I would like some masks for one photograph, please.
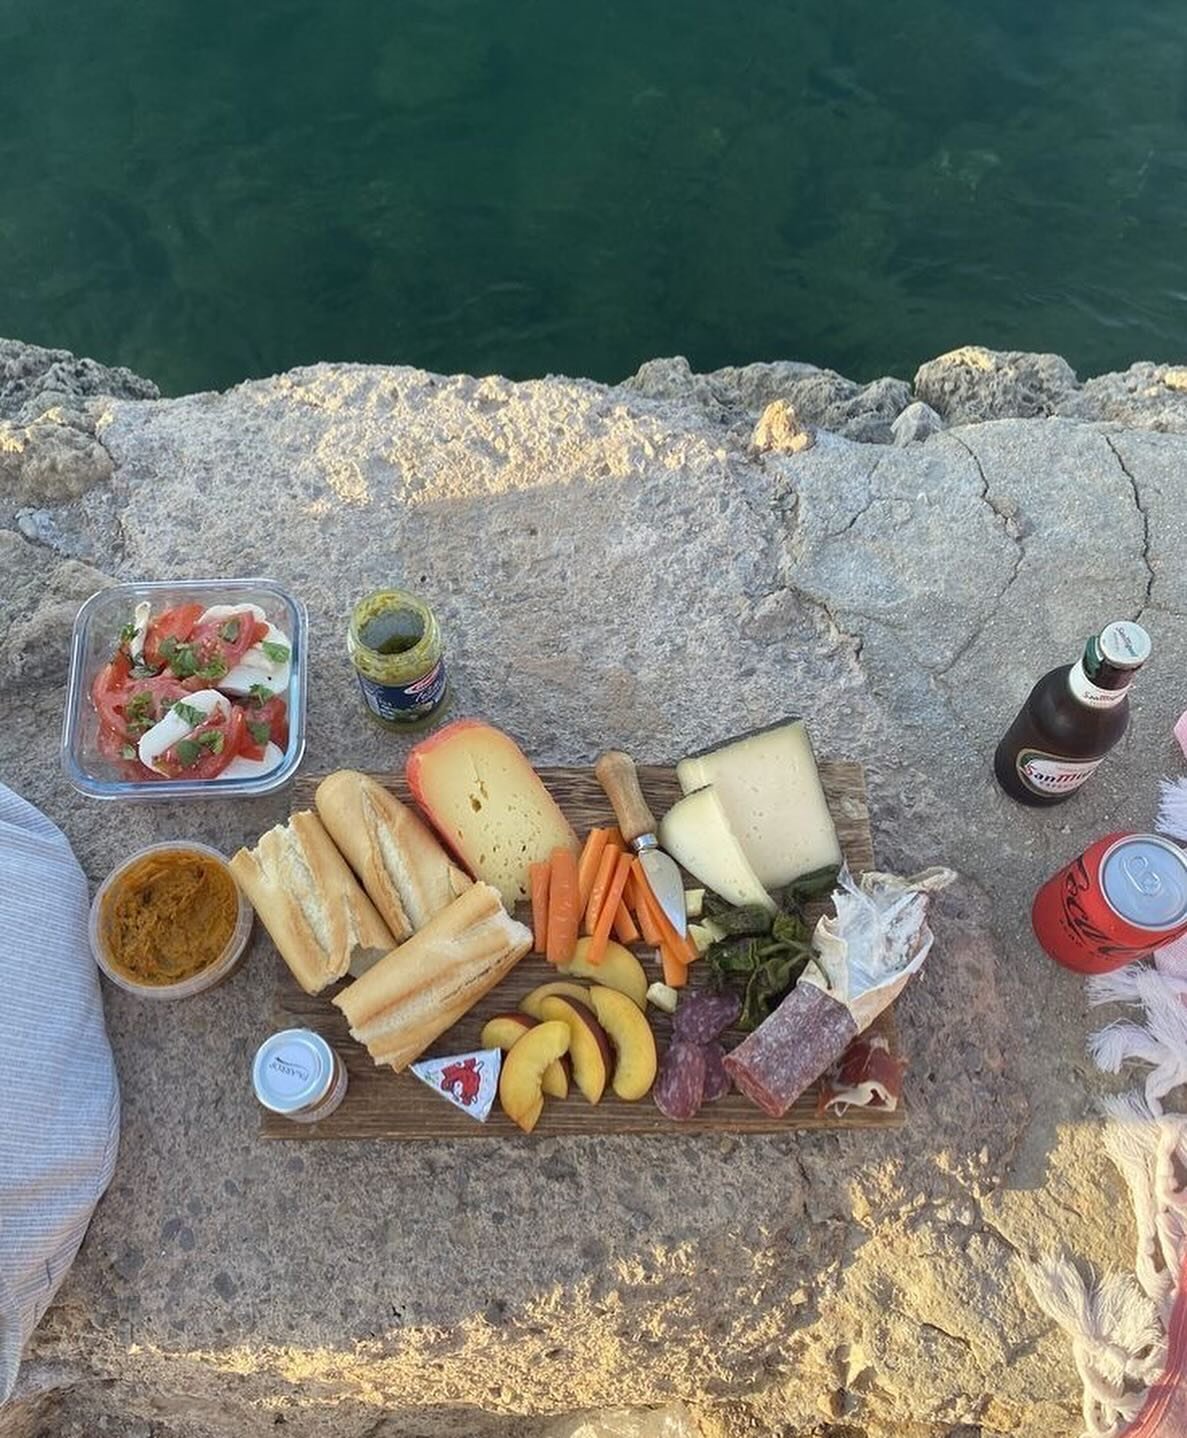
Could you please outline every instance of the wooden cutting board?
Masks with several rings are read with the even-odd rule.
[[[852,1108],[842,1117],[816,1115],[816,1089],[811,1090],[781,1119],[771,1119],[736,1091],[703,1109],[695,1119],[682,1123],[666,1119],[649,1099],[627,1104],[608,1092],[599,1104],[591,1107],[574,1089],[566,1101],[548,1100],[533,1135],[524,1135],[495,1107],[486,1123],[481,1125],[437,1095],[409,1072],[398,1074],[373,1064],[365,1049],[351,1038],[343,1014],[328,1001],[335,988],[313,997],[304,993],[276,957],[275,1028],[305,1026],[322,1033],[344,1058],[349,1074],[349,1092],[339,1109],[318,1124],[300,1125],[262,1110],[262,1136],[292,1140],[367,1139],[513,1138],[528,1143],[538,1136],[631,1134],[762,1133],[808,1128],[896,1127],[906,1119],[902,1103],[894,1113]],[[846,859],[856,874],[874,866],[863,770],[857,763],[823,761],[818,768]],[[426,1052],[432,1057],[479,1049],[481,1027],[491,1015],[516,1008],[522,996],[557,975],[542,957],[530,954],[485,998]],[[541,768],[538,772],[579,834],[614,822],[610,806],[591,768]],[[674,769],[643,766],[639,771],[642,790],[658,816],[681,795]],[[321,776],[298,776],[294,788],[294,810],[310,808]],[[661,1054],[670,1037],[670,1018],[649,1005],[648,1012]],[[373,777],[407,802],[410,797],[401,775],[377,774]],[[890,1010],[873,1025],[898,1053],[897,1036]],[[638,944],[635,949],[650,977],[660,978],[653,950]],[[690,970],[691,988],[704,982],[704,964]],[[531,927],[527,904],[516,915]],[[727,1049],[740,1039],[741,1033],[725,1036]],[[809,911],[813,922],[825,906]]]

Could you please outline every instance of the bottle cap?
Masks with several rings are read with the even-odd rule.
[[[316,1104],[331,1089],[335,1070],[333,1050],[320,1035],[308,1029],[290,1029],[273,1034],[258,1049],[253,1063],[252,1078],[256,1095],[262,1106],[281,1114],[292,1114]]]
[[[1144,628],[1135,622],[1122,620],[1113,622],[1105,626],[1095,641],[1101,659],[1117,669],[1137,669],[1147,661],[1151,652],[1151,640]]]

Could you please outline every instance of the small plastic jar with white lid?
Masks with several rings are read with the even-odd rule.
[[[324,1119],[340,1105],[347,1091],[347,1072],[342,1059],[323,1037],[312,1030],[295,1028],[272,1034],[257,1050],[253,1064],[252,1077],[256,1097],[264,1107],[294,1122],[313,1123]]]

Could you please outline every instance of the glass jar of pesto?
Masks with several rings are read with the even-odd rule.
[[[348,653],[355,668],[364,700],[373,717],[391,729],[402,729],[426,719],[445,698],[447,682],[442,640],[436,617],[428,606],[406,591],[391,589],[371,593],[354,605],[348,635]]]

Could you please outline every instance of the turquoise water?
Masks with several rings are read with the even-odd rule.
[[[219,386],[320,358],[412,362],[443,371],[626,376],[647,356],[683,352],[700,368],[772,357],[811,359],[863,379],[887,371],[909,376],[921,360],[961,342],[1062,351],[1083,374],[1187,353],[1187,6],[1176,0],[848,0],[687,0],[682,6],[642,0],[335,0],[67,0],[55,7],[0,0],[0,332],[128,364],[173,391]]]

